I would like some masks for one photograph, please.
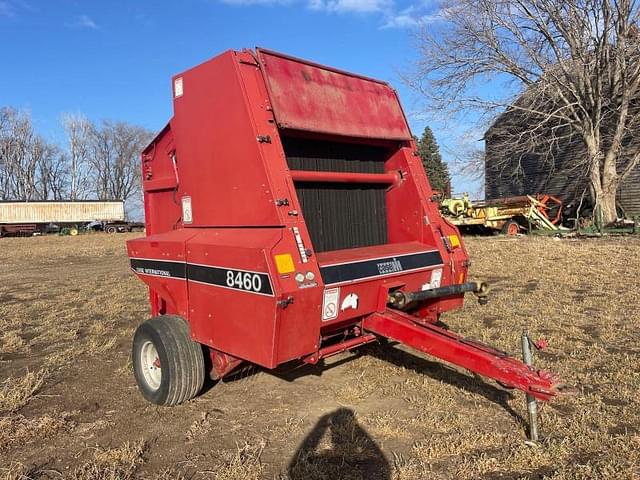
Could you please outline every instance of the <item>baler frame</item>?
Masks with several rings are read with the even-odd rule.
[[[386,83],[265,50],[228,52],[174,77],[174,117],[142,154],[147,237],[127,242],[133,271],[149,286],[153,320],[144,323],[135,334],[133,355],[136,378],[144,396],[157,404],[174,405],[192,397],[205,373],[220,380],[244,361],[272,369],[291,360],[310,363],[387,337],[541,399],[549,400],[559,392],[560,383],[551,375],[534,369],[500,351],[438,327],[440,313],[462,306],[465,292],[473,292],[485,304],[488,286],[467,280],[468,256],[456,227],[441,216],[396,93]],[[144,368],[162,368],[169,378],[158,390],[144,384]],[[139,350],[150,343],[157,344],[158,361],[143,365]],[[210,361],[203,362],[197,348],[204,348]]]

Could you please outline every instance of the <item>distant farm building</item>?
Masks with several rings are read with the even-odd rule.
[[[517,141],[518,125],[514,110],[507,110],[492,125],[485,134],[485,195],[487,199],[543,193],[558,196],[573,215],[582,198],[581,216],[585,216],[591,213],[591,205],[588,184],[582,163],[587,151],[578,135],[570,136],[566,130],[560,133],[555,132],[558,141],[544,152],[532,150],[528,146],[527,135],[522,135]],[[627,217],[640,216],[640,167],[636,167],[619,187],[617,198],[619,212]],[[626,143],[639,141],[634,138],[628,138]],[[530,125],[521,128],[523,134]]]

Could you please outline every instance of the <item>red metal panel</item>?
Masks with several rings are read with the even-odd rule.
[[[138,259],[144,259],[175,262],[182,264],[186,263],[185,243],[195,232],[182,229],[163,234],[144,237],[127,241],[128,256],[131,260]],[[149,286],[152,314],[156,315],[166,313],[179,315],[184,318],[188,318],[188,296],[186,279],[166,278],[156,275],[135,273]]]
[[[342,307],[342,303],[349,295],[355,295],[358,300],[357,308],[338,309],[336,317],[330,320],[323,320],[322,324],[323,330],[332,330],[337,326],[380,310],[380,296],[384,297],[383,309],[386,309],[386,294],[389,288],[401,286],[408,291],[418,291],[431,281],[434,270],[444,271],[445,265],[434,265],[411,272],[404,271],[390,274],[326,285],[325,288],[338,289],[338,305]],[[433,250],[433,248],[417,242],[391,244],[317,253],[317,261],[321,268],[336,265],[347,265],[360,262],[391,257],[400,257],[406,255]]]
[[[397,186],[388,190],[387,197],[388,240],[391,244],[398,242],[419,241],[427,245],[432,245],[438,248],[448,268],[443,269],[442,286],[466,282],[468,266],[468,256],[462,241],[460,247],[452,250],[447,247],[443,239],[450,235],[460,236],[456,227],[446,222],[440,214],[437,201],[433,198],[433,193],[423,166],[419,158],[413,154],[416,147],[412,140],[410,148],[400,148],[387,162],[385,168],[392,171],[402,170],[404,180]],[[432,313],[420,310],[420,315],[432,315],[462,307],[463,295],[440,299],[435,302],[427,302],[426,308]]]
[[[282,128],[332,134],[342,136],[402,140],[410,140],[411,136],[405,117],[394,90],[386,83],[319,65],[266,50],[258,50],[258,55],[264,71],[272,107],[278,124]]]
[[[262,295],[199,282],[188,278],[190,306],[189,320],[192,331],[198,341],[221,351],[266,367],[274,367],[274,343],[277,314],[274,279],[265,258],[265,249],[269,250],[280,239],[280,231],[269,229],[249,233],[245,230],[231,229],[207,229],[200,231],[188,244],[187,263],[263,273],[269,275],[275,295]]]
[[[385,295],[383,308],[386,309],[386,294],[390,288],[400,285],[407,291],[419,291],[423,285],[430,282],[434,269],[412,273],[407,273],[393,277],[386,277],[327,287],[327,289],[339,289],[338,298],[338,311],[335,319],[322,321],[323,332],[332,331],[339,325],[345,325],[360,319],[363,315],[367,315],[381,310],[380,299],[381,294]],[[356,309],[350,308],[343,309],[342,305],[348,297],[354,295],[358,298]]]
[[[261,294],[199,282],[190,275],[188,279],[189,297],[189,321],[195,337],[198,341],[221,351],[266,367],[273,368],[279,363],[311,353],[318,347],[320,317],[320,291],[310,288],[299,292],[290,290],[293,282],[290,274],[284,278],[274,269],[272,257],[274,249],[281,241],[284,229],[203,229],[187,243],[187,262],[193,264],[267,274],[273,290],[271,294]],[[277,304],[291,295],[295,295],[295,302],[284,309]]]
[[[181,210],[176,191],[178,184],[178,175],[173,163],[175,148],[171,126],[169,122],[154,139],[142,154],[142,180],[144,196],[145,218],[146,232],[148,236],[168,231],[176,227],[181,218]]]
[[[339,183],[353,183],[376,184],[394,184],[400,182],[400,175],[394,172],[382,174],[370,173],[337,172],[323,171],[315,171],[293,170],[290,172],[293,180],[301,182],[316,182]]]
[[[174,115],[171,126],[175,142],[179,175],[179,189],[175,198],[191,197],[192,217],[191,227],[220,226],[268,226],[280,225],[281,221],[273,202],[273,189],[262,159],[262,145],[256,137],[267,134],[268,122],[256,125],[251,110],[257,107],[257,100],[249,104],[248,95],[257,96],[255,83],[245,84],[241,71],[242,67],[236,52],[228,51],[204,63],[175,76],[174,85],[178,82],[182,86],[180,92],[174,92]],[[262,104],[266,101],[263,95]]]

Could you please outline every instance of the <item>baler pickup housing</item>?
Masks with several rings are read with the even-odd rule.
[[[204,346],[211,361],[204,363],[212,376],[219,379],[244,360],[270,369],[294,359],[314,363],[321,358],[387,336],[546,400],[555,394],[554,381],[495,350],[466,341],[434,326],[442,312],[462,307],[464,291],[457,288],[444,295],[421,295],[416,293],[467,283],[468,256],[456,227],[442,218],[395,91],[386,83],[262,49],[226,52],[173,78],[173,117],[141,155],[147,236],[127,242],[132,269],[149,287],[153,317],[179,318],[187,325],[190,339]],[[191,394],[162,394],[141,385],[144,395],[155,403],[172,404],[186,399]],[[144,368],[161,369],[163,354],[158,353],[158,361],[135,370],[139,385],[145,378]],[[397,292],[406,292],[405,298],[420,299],[396,309]],[[144,338],[134,345],[134,366],[144,347]]]

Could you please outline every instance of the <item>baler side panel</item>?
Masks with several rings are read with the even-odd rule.
[[[352,137],[397,140],[409,140],[411,135],[403,113],[393,89],[384,83],[268,51],[258,49],[258,56],[264,70],[272,104],[278,125],[282,128]]]
[[[440,284],[445,285],[464,283],[467,277],[468,263],[468,256],[459,233],[455,227],[445,222],[441,216],[436,202],[432,200],[433,193],[423,166],[419,157],[412,153],[417,150],[415,144],[412,140],[410,147],[400,149],[387,163],[387,169],[401,171],[405,181],[399,186],[390,190],[387,197],[388,206],[389,238],[390,242],[406,241],[410,239],[415,239],[429,245],[433,245],[439,250],[445,266]],[[445,311],[462,307],[463,303],[463,294],[425,302],[420,308],[420,316],[433,316]],[[459,245],[454,248],[449,241],[449,235],[458,237]]]
[[[245,231],[237,232],[221,231],[217,229],[207,229],[200,232],[188,245],[188,262],[202,267],[212,272],[209,278],[203,275],[189,279],[189,294],[190,302],[189,323],[195,339],[199,342],[224,352],[266,367],[273,367],[273,345],[275,336],[276,312],[273,290],[273,278],[266,265],[262,242],[252,242],[258,237],[265,241],[264,233],[252,235]],[[264,284],[264,274],[268,275],[272,293],[260,294],[226,286],[226,272],[219,278],[214,279],[217,269],[225,269],[225,271],[254,272],[261,275]],[[271,238],[269,243],[276,243],[278,238]],[[234,286],[242,286],[242,276],[239,276],[240,283]],[[231,273],[233,283],[237,274]],[[235,234],[233,240],[228,237]]]
[[[423,216],[424,212],[423,191],[419,188],[420,173],[414,171],[411,164],[412,156],[410,148],[402,148],[397,151],[394,156],[390,158],[386,165],[388,171],[400,171],[404,180],[400,184],[390,189],[387,194],[387,221],[389,225],[389,243],[395,243],[413,241],[418,241],[436,246],[440,243],[435,241],[432,235],[425,235],[424,222]]]
[[[194,337],[197,341],[234,356],[272,369],[279,363],[313,352],[319,335],[319,315],[318,308],[320,292],[317,288],[302,292],[288,291],[293,281],[290,274],[282,278],[273,266],[272,253],[284,250],[294,250],[292,246],[280,245],[286,230],[281,228],[261,229],[202,229],[188,244],[187,253],[188,265],[196,265],[197,270],[192,268],[188,274],[189,302],[189,320]],[[295,293],[295,302],[284,309],[278,306],[278,301]],[[254,274],[261,276],[262,291],[255,291],[256,283],[251,283]]]
[[[239,64],[236,52],[229,51],[174,77],[174,83],[180,79],[183,94],[174,98],[174,117],[171,124],[175,139],[180,178],[180,196],[190,196],[193,216],[192,226],[275,226],[281,224],[273,199],[273,194],[263,163],[255,161],[261,157],[258,136],[263,134],[254,125],[239,69]]]
[[[178,183],[178,175],[173,163],[173,156],[175,149],[171,127],[169,123],[156,137],[145,150],[142,154],[142,181],[144,198],[146,235],[152,235],[167,232],[176,228],[181,223],[181,210],[179,198],[177,194]]]
[[[149,287],[151,304],[152,316],[163,314],[174,314],[188,319],[189,305],[186,276],[186,259],[185,242],[195,233],[183,230],[178,230],[127,241],[127,248],[133,272]]]
[[[318,286],[302,289],[297,287],[282,288],[285,292],[284,301],[290,294],[295,301],[285,308],[281,308],[277,326],[276,355],[276,363],[281,364],[291,360],[298,359],[312,353],[317,349],[320,336],[322,299],[322,289],[320,282]],[[308,266],[309,270],[315,269],[315,266]]]

